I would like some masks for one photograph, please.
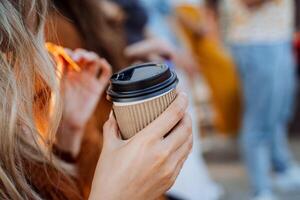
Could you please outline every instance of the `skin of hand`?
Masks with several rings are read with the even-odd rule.
[[[203,21],[200,22],[198,21],[202,19],[191,19],[191,17],[189,17],[183,14],[179,13],[176,14],[176,19],[184,26],[186,27],[199,37],[202,37],[210,33],[211,28],[208,23],[204,23]]]
[[[76,157],[80,151],[81,143],[84,132],[84,129],[88,121],[96,108],[97,104],[105,90],[112,72],[111,67],[105,60],[98,57],[97,54],[82,49],[78,49],[74,51],[67,51],[71,57],[81,68],[80,73],[70,69],[69,70],[65,64],[63,68],[61,80],[61,87],[63,99],[63,116],[58,133],[57,132],[56,143],[57,147],[66,152],[70,152],[72,156]]]
[[[185,94],[180,93],[175,100],[164,113],[148,126],[129,140],[121,140],[116,121],[112,114],[104,127],[104,143],[101,155],[95,173],[92,189],[89,200],[138,200],[142,199],[147,200],[153,200],[164,194],[174,183],[182,167],[192,148],[193,139],[192,138],[192,128],[190,116],[186,112],[188,101]]]
[[[177,64],[175,65],[181,68],[185,71],[188,76],[190,81],[194,80],[194,79],[199,73],[199,64],[195,59],[193,54],[185,50],[183,50],[178,52],[174,59],[174,63]]]
[[[129,46],[125,49],[125,55],[135,61],[149,62],[150,61],[163,62],[166,60],[170,60],[174,62],[176,66],[182,68],[192,79],[198,73],[197,64],[192,54],[184,50],[177,49],[167,42],[161,39],[153,37],[137,43],[133,44]]]
[[[125,56],[134,61],[141,61],[145,62],[150,61],[161,61],[166,59],[168,60],[172,60],[175,54],[175,49],[169,44],[165,41],[158,38],[150,38],[144,40],[140,42],[135,43],[129,46],[125,49]]]

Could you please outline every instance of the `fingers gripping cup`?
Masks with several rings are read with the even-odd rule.
[[[176,97],[176,87],[178,83],[178,80],[175,72],[171,71],[166,64],[147,63],[129,67],[117,73],[112,76],[110,86],[107,92],[109,100],[113,102],[113,110],[122,135],[123,139],[128,139],[144,128],[159,116],[173,101]]]

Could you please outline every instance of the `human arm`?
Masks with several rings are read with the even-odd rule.
[[[111,67],[105,60],[100,58],[94,53],[86,51],[82,49],[78,49],[74,51],[68,51],[73,60],[80,66],[81,70],[78,72],[68,69],[65,65],[63,71],[62,69],[61,87],[63,99],[63,115],[58,132],[56,136],[56,147],[61,151],[70,153],[72,157],[76,158],[80,151],[81,143],[85,127],[88,121],[93,113],[100,98],[106,89],[111,73]]]
[[[191,118],[186,114],[187,102],[187,97],[183,94],[179,94],[176,99],[165,112],[152,123],[132,138],[128,140],[121,140],[115,119],[112,114],[104,127],[104,142],[102,151],[95,174],[92,189],[89,200],[114,200],[129,199],[133,200],[144,199],[155,199],[166,192],[173,184],[181,169],[183,164],[192,148],[192,139]]]

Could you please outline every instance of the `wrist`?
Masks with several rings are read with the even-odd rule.
[[[125,194],[124,190],[123,181],[119,180],[120,179],[115,179],[117,175],[116,174],[112,174],[110,170],[110,166],[106,165],[104,165],[106,161],[101,159],[101,155],[97,165],[93,179],[91,190],[89,197],[89,200],[114,200],[129,199],[133,199],[131,198],[126,198],[124,197],[129,197]],[[101,165],[98,164],[101,163]],[[112,175],[107,175],[110,174]]]
[[[66,123],[62,123],[59,128],[58,132],[56,136],[56,140],[55,144],[58,149],[64,152],[68,152],[74,158],[76,158],[80,152],[82,139],[83,135],[84,129],[74,126],[70,125]]]
[[[118,200],[122,199],[121,197],[117,198],[119,197],[115,197],[118,196],[114,194],[110,194],[104,191],[98,190],[96,191],[98,192],[95,192],[91,191],[90,195],[88,200]]]

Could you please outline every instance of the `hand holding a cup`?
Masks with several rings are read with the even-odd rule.
[[[67,50],[67,52],[74,62],[80,67],[80,71],[78,71],[68,68],[67,65],[62,65],[61,85],[63,100],[63,118],[57,136],[57,142],[56,144],[59,149],[70,153],[75,157],[79,153],[84,129],[95,109],[108,84],[111,73],[111,67],[107,62],[96,54],[82,49],[78,49],[74,51]]]
[[[192,128],[190,116],[186,114],[188,101],[185,94],[179,93],[174,101],[161,115],[145,128],[128,140],[122,140],[118,129],[117,122],[112,114],[104,127],[104,142],[102,151],[95,174],[91,193],[90,200],[99,200],[103,199],[107,200],[128,199],[134,200],[143,199],[154,199],[165,193],[174,183],[186,159],[192,148]]]

